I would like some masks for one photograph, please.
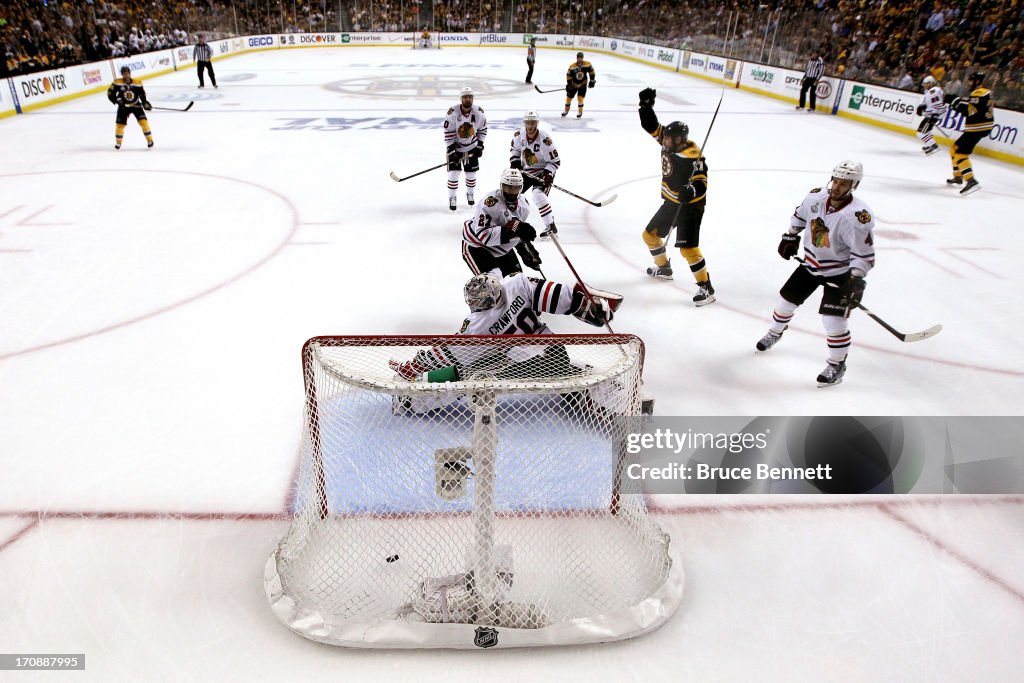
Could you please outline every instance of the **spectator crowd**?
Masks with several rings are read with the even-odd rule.
[[[1024,109],[1024,0],[727,0],[723,2],[659,0],[345,0],[341,2],[285,0],[86,0],[82,1],[6,0],[0,7],[1,75],[23,73],[190,43],[197,32],[215,36],[272,31],[374,30],[393,31],[487,32],[500,31],[602,35],[705,51],[769,64],[800,68],[810,53],[820,49],[826,64],[826,74],[916,91],[925,75],[933,75],[947,91],[958,92],[968,71],[983,69],[1000,105]]]

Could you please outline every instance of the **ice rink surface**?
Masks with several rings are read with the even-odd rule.
[[[443,159],[442,118],[464,84],[472,86],[491,123],[476,196],[496,187],[512,133],[527,109],[538,109],[564,160],[555,183],[596,200],[618,193],[615,203],[596,209],[555,190],[551,199],[563,246],[586,281],[627,297],[612,326],[645,339],[645,385],[661,415],[1016,415],[1022,403],[1020,219],[1024,193],[1021,169],[974,155],[981,191],[965,199],[946,186],[948,155],[925,157],[914,139],[729,89],[706,149],[711,183],[701,242],[719,302],[698,310],[692,306],[693,283],[675,250],[676,281],[651,281],[641,231],[659,205],[659,148],[638,125],[637,90],[656,86],[661,122],[682,119],[701,142],[723,88],[613,57],[594,56],[598,79],[581,120],[559,118],[564,95],[538,93],[523,83],[525,55],[507,48],[422,51],[350,48],[259,52],[216,63],[220,88],[198,90],[191,70],[144,82],[155,106],[195,106],[187,113],[152,111],[153,151],[130,121],[122,150],[113,151],[114,108],[99,94],[0,122],[0,549],[0,651],[87,653],[80,681],[366,680],[1016,680],[1024,628],[1024,502],[1019,498],[874,499],[675,497],[658,500],[664,524],[683,554],[688,586],[681,611],[659,632],[622,644],[514,652],[349,652],[308,643],[281,627],[268,609],[261,586],[263,562],[284,531],[302,424],[301,343],[315,334],[455,333],[465,313],[461,288],[470,273],[459,257],[461,222],[472,214],[460,188],[458,212],[448,211],[443,170],[396,185],[387,174],[409,175]],[[904,332],[944,324],[937,338],[906,345],[856,313],[846,382],[826,391],[814,386],[827,354],[815,298],[801,309],[787,336],[767,355],[752,352],[791,267],[774,252],[795,205],[846,157],[863,162],[866,176],[857,194],[875,211],[877,262],[863,302]],[[544,88],[561,85],[572,52],[541,51],[534,80]],[[571,283],[573,278],[552,244],[539,244],[548,278]],[[574,318],[546,317],[558,332],[591,332]]]

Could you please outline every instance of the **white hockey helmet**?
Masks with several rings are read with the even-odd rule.
[[[832,180],[844,180],[851,181],[852,185],[849,191],[840,196],[832,195],[834,200],[842,200],[849,196],[858,186],[863,177],[863,167],[861,163],[855,161],[848,160],[840,162],[833,170],[832,175]],[[829,190],[831,191],[832,184],[830,181]]]
[[[923,79],[922,84],[924,88],[929,89],[936,86],[937,82],[935,78],[930,75],[928,75]]]
[[[529,121],[539,122],[540,118],[539,114],[534,110],[529,110],[524,114],[523,119],[524,122],[531,122]]]
[[[472,88],[468,86],[464,86],[460,91],[460,97],[467,97],[465,96],[473,97],[475,93]]]
[[[498,277],[490,273],[483,273],[474,276],[468,280],[464,287],[464,298],[471,311],[476,312],[488,310],[495,307],[502,301],[503,293],[501,282]]]
[[[524,184],[523,176],[520,170],[512,168],[507,168],[502,173],[500,179],[500,190],[506,203],[509,208],[514,210],[518,203],[518,198],[522,191]]]

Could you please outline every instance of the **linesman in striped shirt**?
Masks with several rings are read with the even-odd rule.
[[[802,80],[799,98],[799,104],[796,108],[798,111],[804,109],[807,95],[809,90],[810,100],[808,109],[809,113],[815,111],[816,105],[816,92],[817,84],[824,72],[824,63],[819,51],[814,51],[812,58],[807,63],[804,76]]]
[[[199,88],[205,88],[204,73],[204,69],[208,71],[211,82],[214,88],[218,88],[212,64],[212,48],[205,41],[201,33],[198,37],[198,42],[193,51],[193,58],[197,65],[197,71],[199,82]]]

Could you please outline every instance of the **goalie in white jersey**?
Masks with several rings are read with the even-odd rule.
[[[939,148],[933,139],[932,131],[946,111],[947,107],[944,101],[944,92],[935,79],[930,75],[925,77],[922,83],[924,90],[923,100],[917,107],[916,112],[918,116],[924,116],[917,129],[918,136],[924,144],[922,148],[926,155],[934,154]]]
[[[524,126],[513,133],[510,154],[510,167],[523,171],[524,181],[524,191],[532,190],[532,197],[546,229],[540,233],[541,240],[557,233],[551,206],[548,199],[555,175],[560,166],[561,160],[550,133],[539,127],[540,117],[537,112],[532,110],[525,113],[523,118]]]
[[[474,92],[470,87],[463,87],[460,96],[460,104],[449,109],[444,120],[443,125],[447,159],[449,208],[454,212],[457,207],[457,193],[460,173],[465,171],[467,204],[473,205],[476,182],[476,174],[479,169],[479,162],[484,150],[484,144],[488,130],[487,120],[483,109],[474,104]]]
[[[480,336],[553,334],[551,330],[539,316],[543,313],[571,315],[591,325],[600,327],[611,321],[622,300],[621,296],[588,287],[586,291],[580,284],[572,286],[542,279],[532,278],[520,273],[501,279],[489,272],[472,276],[464,288],[464,296],[470,311],[458,334]],[[542,344],[534,346],[510,346],[502,350],[499,345],[481,345],[461,346],[452,344],[419,351],[413,360],[406,362],[391,361],[390,365],[401,377],[410,381],[457,381],[481,370],[502,378],[525,376],[549,376],[580,373],[579,369],[573,368],[563,347],[557,344]]]
[[[848,322],[849,309],[861,300],[866,286],[864,278],[874,265],[873,218],[869,207],[852,193],[864,176],[860,162],[844,161],[834,168],[830,185],[825,189],[817,188],[812,190],[794,212],[788,232],[782,236],[778,249],[780,256],[787,260],[797,255],[800,247],[801,234],[808,226],[803,238],[804,259],[782,287],[769,331],[756,345],[757,351],[767,351],[776,344],[792,319],[796,310],[821,285],[824,289],[819,311],[827,335],[828,357],[826,368],[817,377],[818,387],[838,385],[845,375],[847,354],[851,343]]]
[[[473,274],[490,272],[500,277],[522,272],[522,265],[540,270],[541,259],[532,242],[537,236],[535,228],[526,221],[530,212],[530,205],[522,194],[524,179],[521,171],[509,168],[502,173],[499,187],[486,195],[477,208],[473,217],[463,223],[462,246],[462,257]],[[517,252],[522,259],[522,264],[517,257]]]

